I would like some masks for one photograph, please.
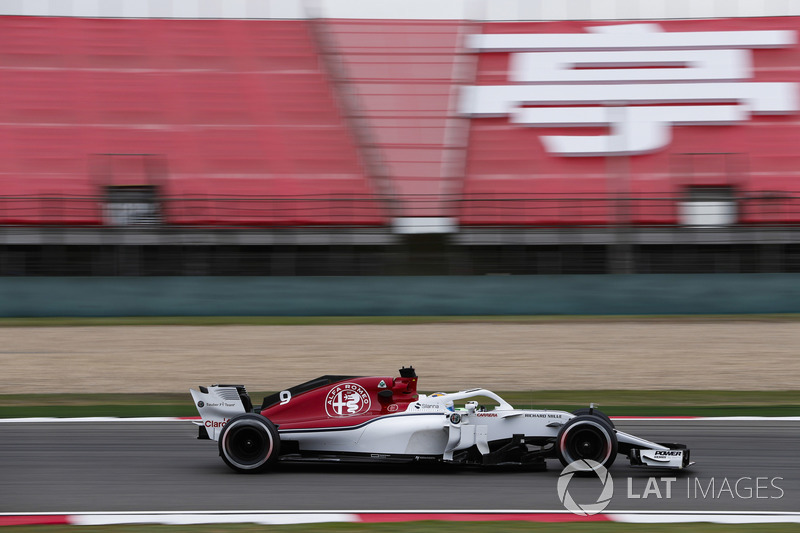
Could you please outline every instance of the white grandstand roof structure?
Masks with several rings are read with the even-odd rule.
[[[337,19],[475,20],[483,21],[621,20],[648,20],[800,16],[800,0],[749,0],[745,1],[695,0],[405,0],[0,0],[0,16],[44,16],[100,18],[250,19],[302,19],[315,17]]]

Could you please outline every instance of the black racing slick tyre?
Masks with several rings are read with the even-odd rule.
[[[257,473],[268,469],[274,465],[278,458],[280,450],[280,437],[274,424],[267,418],[258,414],[246,413],[233,418],[226,423],[218,439],[219,452],[225,463],[233,470],[242,473]]]
[[[616,458],[618,450],[618,443],[614,429],[601,418],[593,415],[580,415],[571,419],[560,428],[556,441],[556,449],[557,455],[562,464],[566,466],[576,461],[590,460],[600,464],[605,468],[609,468]]]
[[[615,428],[613,421],[604,413],[596,409],[584,408],[576,410],[571,413],[577,416],[586,415],[591,415],[596,416],[602,419],[609,425],[613,428]]]

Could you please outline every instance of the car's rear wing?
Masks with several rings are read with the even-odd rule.
[[[235,385],[216,385],[209,387],[199,387],[200,391],[189,389],[203,422],[196,422],[200,429],[198,438],[207,438],[216,441],[224,425],[235,416],[253,410],[249,398],[243,386]]]

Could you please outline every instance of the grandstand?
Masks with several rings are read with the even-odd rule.
[[[179,0],[155,3],[118,0],[106,2],[20,2],[0,5],[0,275],[287,275],[528,274],[664,272],[800,272],[800,47],[800,2],[695,3],[608,1],[586,11],[578,0],[556,3],[443,1],[432,7],[425,2],[238,2]]]

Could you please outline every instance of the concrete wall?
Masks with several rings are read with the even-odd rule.
[[[715,274],[711,275],[619,275],[398,277],[28,277],[0,277],[0,317],[84,316],[260,316],[458,315],[559,314],[598,315],[647,314],[800,313],[800,274]]]

